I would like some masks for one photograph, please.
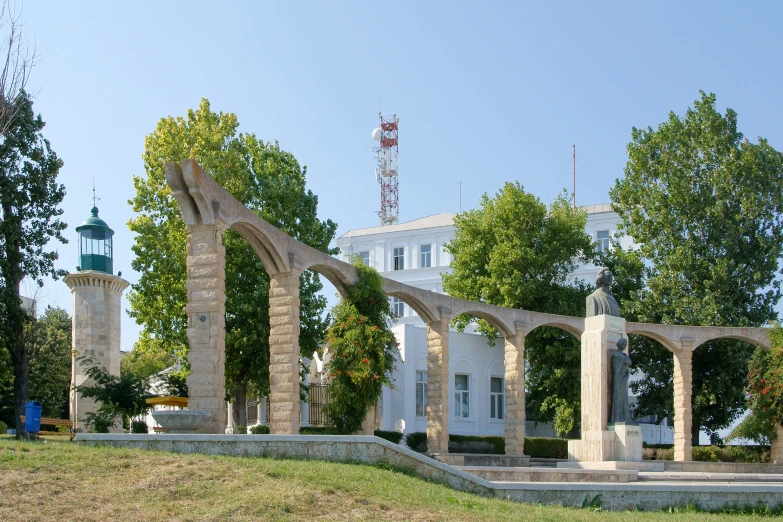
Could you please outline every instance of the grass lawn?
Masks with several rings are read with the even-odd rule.
[[[626,522],[656,520],[683,521],[753,520],[770,517],[744,514],[709,514],[692,510],[681,510],[671,513],[613,512],[522,504],[463,493],[395,471],[366,465],[314,461],[184,455],[105,448],[88,448],[61,439],[31,442],[18,442],[7,436],[0,436],[0,520],[274,520],[480,520],[495,521],[510,520],[553,521],[614,520]]]

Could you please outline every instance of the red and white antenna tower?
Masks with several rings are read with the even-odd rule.
[[[396,115],[384,117],[379,113],[380,126],[373,131],[372,135],[374,140],[379,141],[380,146],[373,149],[377,161],[376,174],[376,179],[380,185],[381,205],[378,213],[381,225],[389,225],[398,223],[398,125],[399,120]]]

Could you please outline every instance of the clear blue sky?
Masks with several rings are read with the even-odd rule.
[[[63,204],[71,244],[60,247],[60,267],[74,271],[77,254],[75,227],[90,214],[92,179],[97,185],[101,215],[115,230],[115,268],[133,283],[138,276],[130,269],[132,236],[125,225],[133,214],[127,202],[133,195],[132,175],[144,175],[141,157],[145,139],[161,117],[182,115],[208,97],[214,110],[238,113],[242,131],[253,132],[265,140],[276,140],[308,167],[308,186],[320,197],[319,214],[339,223],[338,235],[350,229],[375,225],[380,191],[374,179],[371,131],[377,124],[378,109],[400,117],[400,218],[404,221],[440,212],[458,211],[460,178],[463,183],[463,210],[477,205],[481,193],[497,191],[505,181],[517,180],[547,203],[571,183],[571,145],[577,145],[577,202],[581,205],[608,202],[608,189],[623,172],[631,128],[658,125],[672,109],[681,115],[704,90],[718,94],[718,105],[738,111],[740,128],[751,141],[763,135],[779,150],[783,149],[783,107],[780,102],[783,4],[772,2],[650,2],[646,3],[508,2],[224,2],[129,2],[120,7],[111,2],[25,2],[23,14],[26,34],[35,41],[40,58],[29,83],[36,95],[35,109],[47,123],[44,133],[65,163],[60,175],[68,193]],[[40,305],[55,304],[71,310],[70,293],[64,283],[48,281],[39,294]],[[138,335],[138,326],[124,314],[122,348],[129,351]]]

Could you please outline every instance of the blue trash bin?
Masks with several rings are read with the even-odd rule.
[[[33,402],[28,402],[25,406],[25,431],[31,433],[36,433],[40,431],[42,407],[41,403],[35,401]]]

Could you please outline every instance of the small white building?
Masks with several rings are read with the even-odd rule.
[[[399,224],[351,230],[336,240],[341,259],[348,261],[357,255],[387,278],[432,291],[443,292],[441,273],[451,273],[451,256],[443,246],[454,237],[453,214],[443,213]],[[504,430],[504,350],[502,341],[491,347],[483,336],[471,332],[461,333],[451,331],[449,369],[451,384],[449,434],[502,435]],[[397,298],[392,298],[392,306],[398,321],[393,330],[400,344],[401,360],[393,374],[395,389],[384,389],[378,410],[378,425],[380,429],[410,432],[426,430],[427,372],[426,326],[413,310]],[[616,233],[619,216],[606,204],[585,207],[587,214],[586,232],[598,242],[600,248],[609,248],[609,239]],[[645,443],[673,443],[673,430],[665,425],[656,425],[648,418],[640,419]],[[551,426],[527,421],[526,431],[529,436],[554,436]],[[579,279],[592,283],[597,267],[584,264],[571,274],[572,280]],[[632,245],[627,237],[621,243],[624,249]]]

